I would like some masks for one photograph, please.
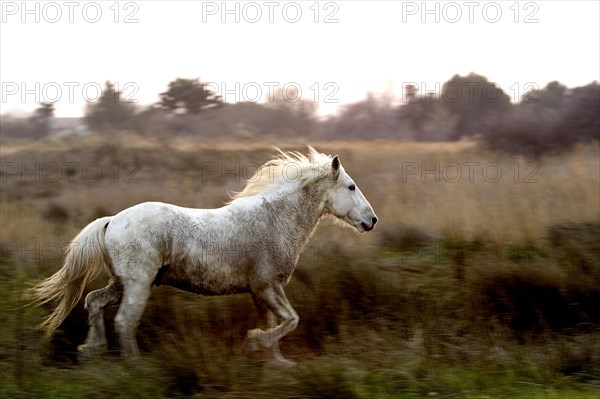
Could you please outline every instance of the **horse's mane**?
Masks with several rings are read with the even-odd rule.
[[[231,202],[244,198],[271,191],[279,190],[284,187],[289,187],[302,188],[326,177],[332,175],[332,156],[320,153],[313,148],[309,146],[309,152],[308,156],[296,151],[283,151],[277,148],[279,155],[260,166],[253,176],[247,180],[247,183],[243,191],[233,194]]]

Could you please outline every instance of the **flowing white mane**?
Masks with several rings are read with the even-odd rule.
[[[331,163],[332,165],[332,156],[320,153],[313,148],[309,146],[309,152],[308,156],[296,151],[284,151],[277,149],[279,155],[263,164],[247,182],[246,186],[241,192],[237,193],[232,196],[232,202],[238,199],[250,197],[259,194],[277,190],[287,187],[292,187],[300,189],[332,174]]]

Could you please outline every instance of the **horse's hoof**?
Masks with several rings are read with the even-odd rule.
[[[279,358],[273,358],[269,360],[267,364],[272,367],[279,368],[284,368],[288,369],[292,368],[296,366],[296,362],[281,357]]]
[[[250,353],[257,352],[259,349],[258,343],[256,339],[252,339],[248,338],[246,341],[245,346],[245,351],[246,353]]]
[[[78,346],[78,354],[77,358],[79,362],[83,362],[91,360],[98,357],[102,352],[102,347],[91,346],[87,344],[83,344]]]
[[[248,331],[246,341],[246,351],[252,353],[250,352],[255,352],[259,350],[260,346],[260,335],[265,333],[260,329],[254,329]]]

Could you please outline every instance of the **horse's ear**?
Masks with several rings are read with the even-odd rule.
[[[333,157],[332,162],[332,168],[334,179],[338,179],[341,164],[338,155],[337,155]]]

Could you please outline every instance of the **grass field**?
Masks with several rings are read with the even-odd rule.
[[[310,143],[320,151],[340,155],[342,163],[372,204],[380,220],[373,233],[359,234],[324,219],[305,249],[286,293],[300,316],[300,327],[281,342],[282,352],[299,364],[293,370],[277,370],[264,365],[264,355],[248,357],[243,352],[244,336],[258,321],[251,299],[246,295],[206,298],[163,287],[155,288],[138,333],[144,361],[132,366],[120,361],[111,322],[116,309],[107,311],[110,351],[96,362],[77,365],[75,351],[87,332],[85,312],[80,304],[48,343],[36,327],[48,309],[27,307],[21,292],[31,284],[59,269],[62,249],[89,221],[144,201],[155,200],[202,208],[221,206],[231,192],[241,190],[258,165],[275,154],[272,146],[305,151],[305,143],[202,142],[180,139],[161,141],[124,133],[117,136],[48,139],[38,142],[3,142],[1,149],[2,161],[0,285],[0,397],[23,398],[287,397],[294,398],[597,398],[600,393],[600,162],[598,143],[578,146],[572,152],[530,159],[481,150],[475,143],[341,142]],[[106,280],[102,276],[89,288],[102,286]]]

